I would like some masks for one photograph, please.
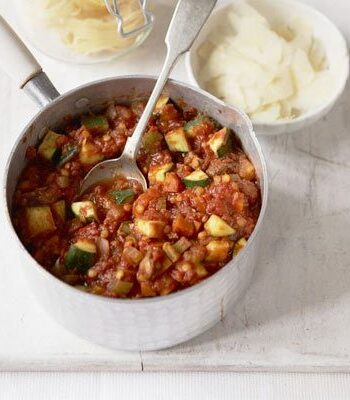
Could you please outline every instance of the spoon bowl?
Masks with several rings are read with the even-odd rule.
[[[137,166],[137,164],[132,160],[124,153],[119,159],[106,160],[100,163],[93,167],[85,177],[81,185],[80,189],[80,193],[84,193],[86,191],[98,182],[109,179],[111,179],[118,175],[122,175],[132,180],[137,180],[142,186],[143,190],[147,190],[147,182],[144,176]]]

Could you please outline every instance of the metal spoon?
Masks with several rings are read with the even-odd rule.
[[[122,175],[130,179],[134,179],[138,181],[142,184],[144,191],[147,187],[147,183],[145,178],[139,169],[136,162],[136,156],[139,149],[142,136],[146,128],[149,119],[160,96],[172,69],[179,57],[189,49],[203,26],[215,5],[218,0],[180,0],[177,5],[170,23],[165,40],[167,48],[167,54],[160,74],[148,102],[132,136],[128,139],[123,152],[119,158],[107,160],[100,163],[90,170],[83,181],[80,190],[81,193],[98,182],[118,175]]]

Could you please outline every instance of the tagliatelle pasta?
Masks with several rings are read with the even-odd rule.
[[[87,55],[105,51],[111,52],[129,48],[134,44],[138,37],[123,38],[117,31],[116,20],[108,11],[103,0],[35,0],[32,12],[37,20],[40,14],[39,21],[40,25],[57,31],[60,35],[62,42],[74,52]],[[124,19],[123,27],[126,32],[141,26],[144,24],[144,16],[138,0],[118,0],[119,10]]]

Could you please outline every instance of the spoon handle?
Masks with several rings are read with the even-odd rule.
[[[149,119],[167,81],[171,71],[180,55],[186,52],[191,46],[209,16],[217,1],[218,0],[179,0],[170,23],[165,40],[167,48],[167,54],[160,74],[142,115],[136,127],[132,136],[128,139],[122,155],[135,160],[140,146],[142,136],[146,128]]]

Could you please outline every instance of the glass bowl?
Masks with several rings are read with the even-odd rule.
[[[68,62],[89,64],[109,61],[122,55],[138,47],[147,37],[152,30],[154,18],[148,9],[147,0],[16,0],[14,2],[18,24],[23,33],[34,46],[45,54],[54,58]]]

